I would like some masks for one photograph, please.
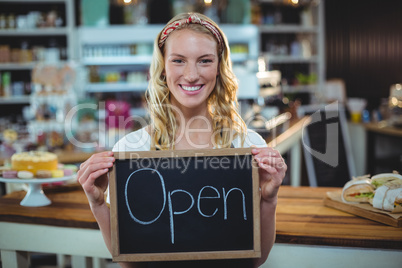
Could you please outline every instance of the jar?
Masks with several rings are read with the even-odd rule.
[[[62,125],[55,122],[50,122],[50,127],[47,138],[47,146],[50,148],[55,149],[62,148],[64,144],[64,130]]]
[[[16,24],[15,17],[13,13],[12,13],[8,15],[7,20],[7,28],[11,29],[15,29],[16,28]]]
[[[6,18],[5,14],[0,14],[0,29],[5,29],[7,25]]]

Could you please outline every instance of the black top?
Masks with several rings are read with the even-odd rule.
[[[160,262],[156,262],[144,263],[146,268],[202,268],[219,268],[234,267],[249,268],[253,267],[253,259],[231,259],[227,260],[211,260],[189,261],[182,261]]]

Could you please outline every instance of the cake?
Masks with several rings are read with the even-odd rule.
[[[53,153],[48,152],[34,151],[27,152],[17,153],[11,156],[12,168],[13,170],[22,171],[29,171],[35,174],[39,170],[57,170],[58,166],[58,162],[57,155]]]

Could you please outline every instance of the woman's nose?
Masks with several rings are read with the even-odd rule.
[[[198,80],[199,76],[198,70],[197,66],[196,66],[192,64],[188,64],[185,69],[184,72],[184,78],[189,82],[194,82]]]

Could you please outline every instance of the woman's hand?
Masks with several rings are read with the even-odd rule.
[[[108,170],[112,167],[115,160],[113,156],[113,152],[108,151],[92,155],[90,158],[80,165],[80,168],[77,174],[77,181],[81,184],[84,191],[88,199],[89,203],[91,207],[96,206],[100,206],[105,202],[104,197],[104,192],[106,191],[108,184],[108,179],[107,174]]]
[[[261,191],[261,196],[263,201],[270,201],[275,199],[277,195],[280,186],[284,178],[287,167],[282,157],[278,151],[268,147],[264,147],[260,148],[253,148],[252,153],[258,164],[259,168],[260,185]]]

